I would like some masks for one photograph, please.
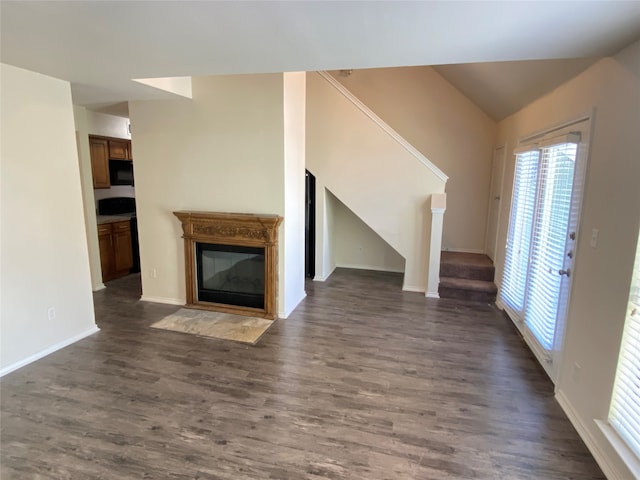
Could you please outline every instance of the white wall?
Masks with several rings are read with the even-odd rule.
[[[282,284],[284,291],[284,306],[279,313],[280,318],[286,318],[306,295],[304,290],[305,274],[305,135],[306,131],[305,116],[306,88],[306,72],[301,72],[283,73],[284,139],[284,213],[285,221],[283,226],[284,264],[286,282]]]
[[[135,79],[135,81],[184,97],[188,98],[192,98],[192,86],[191,77],[185,76],[181,77],[163,77],[159,78]]]
[[[95,201],[96,211],[97,209],[97,201],[105,198],[122,197],[126,197],[135,198],[135,187],[128,185],[116,185],[109,188],[96,189],[93,191]],[[135,170],[135,164],[134,167]]]
[[[90,134],[118,138],[131,139],[131,135],[129,131],[129,119],[122,117],[87,110],[87,114],[88,130]]]
[[[573,285],[559,378],[556,384],[557,397],[594,455],[610,478],[633,478],[596,425],[594,419],[606,420],[608,411],[624,322],[640,218],[640,156],[640,41],[615,58],[602,59],[580,75],[500,123],[497,144],[507,144],[504,199],[511,199],[514,168],[513,148],[519,138],[578,117],[595,109],[584,200],[573,271]],[[508,201],[503,203],[498,244],[505,245],[510,205]],[[600,231],[597,249],[590,246],[591,232],[595,227]],[[497,278],[501,279],[504,253],[501,249],[497,259]],[[574,370],[576,363],[581,367],[577,374]]]
[[[104,288],[102,277],[98,237],[94,191],[93,187],[92,166],[90,156],[90,146],[88,140],[88,127],[87,112],[86,108],[78,106],[74,106],[74,118],[76,133],[76,140],[81,178],[81,185],[83,201],[83,207],[91,277],[92,290],[96,291]]]
[[[381,271],[404,272],[405,262],[404,258],[389,245],[346,206],[339,200],[330,194],[334,201],[334,221],[333,238],[335,253],[335,262],[338,267],[364,269]]]
[[[93,308],[83,205],[70,83],[3,64],[1,68],[1,103],[0,128],[2,133],[1,156],[1,250],[0,273],[1,278],[0,373],[6,373],[96,331]],[[48,319],[48,310],[55,307],[55,319]]]
[[[446,187],[447,197],[447,210],[444,216],[443,249],[484,252],[485,228],[487,213],[493,144],[497,124],[474,104],[450,84],[431,67],[404,67],[356,70],[348,77],[337,72],[331,72],[342,84],[439,168],[449,177]]]
[[[193,77],[193,100],[167,100],[130,102],[130,114],[135,150],[136,186],[143,292],[143,299],[183,304],[185,300],[183,239],[180,223],[171,212],[178,210],[190,210],[249,213],[285,214],[284,129],[283,74]],[[284,311],[284,297],[288,281],[299,281],[286,276],[283,262],[285,241],[284,224],[280,229],[279,270],[279,312]],[[150,274],[152,268],[157,273],[154,279]]]
[[[439,177],[383,130],[332,85],[317,73],[310,73],[307,77],[307,168],[316,178],[319,190],[324,186],[353,211],[382,238],[407,260],[403,289],[425,292],[427,279],[431,216],[428,206],[431,193],[444,193],[444,183]],[[325,223],[316,221],[316,229],[321,229]],[[321,258],[323,254],[318,246],[317,254]],[[322,238],[322,231],[317,234]]]
[[[332,274],[336,267],[334,248],[335,213],[336,203],[339,202],[326,188],[320,179],[316,178],[316,228],[315,233],[316,237],[315,268],[315,274],[314,281],[325,281]]]

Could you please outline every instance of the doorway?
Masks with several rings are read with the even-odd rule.
[[[505,146],[499,146],[494,151],[492,165],[492,169],[490,189],[489,210],[488,215],[486,236],[485,249],[486,254],[495,262],[497,249],[498,230],[500,221],[501,201],[503,181],[505,154]]]
[[[316,179],[307,169],[305,172],[305,277],[313,279],[315,275],[315,219],[316,197],[315,193],[316,183]]]
[[[563,338],[572,279],[572,274],[586,166],[588,125],[586,121],[540,137],[517,149],[510,219],[500,297],[506,311],[521,330],[526,341],[551,379],[555,382],[559,369],[558,362],[563,346]]]

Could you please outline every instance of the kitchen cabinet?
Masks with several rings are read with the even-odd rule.
[[[103,138],[89,136],[89,138],[93,183],[94,189],[106,188],[110,188],[109,165],[108,141]]]
[[[103,282],[118,278],[128,274],[133,264],[132,242],[130,224],[128,220],[108,223],[98,225],[98,231],[100,255]]]
[[[131,140],[90,135],[89,138],[93,183],[94,189],[111,188],[109,169],[109,160],[132,160]]]
[[[111,139],[108,141],[109,153],[109,158],[116,160],[131,160],[131,142],[128,140],[118,140]]]

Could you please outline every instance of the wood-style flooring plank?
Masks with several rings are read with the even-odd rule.
[[[2,479],[334,479],[410,479],[423,480],[470,479],[515,480],[605,479],[602,473],[555,400],[552,385],[517,334],[512,324],[492,306],[463,301],[426,299],[423,295],[401,291],[401,275],[339,269],[325,283],[307,282],[307,297],[287,320],[279,320],[255,346],[153,329],[148,326],[175,311],[178,307],[140,302],[139,277],[134,275],[114,281],[94,296],[98,333],[4,377],[0,382],[0,474]]]

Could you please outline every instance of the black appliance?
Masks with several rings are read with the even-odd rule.
[[[140,265],[139,246],[137,222],[135,198],[127,197],[112,197],[98,200],[98,215],[121,216],[130,220],[133,260],[133,265],[130,271],[132,273],[140,272]]]
[[[129,160],[109,160],[109,165],[110,185],[134,185],[133,162]]]

